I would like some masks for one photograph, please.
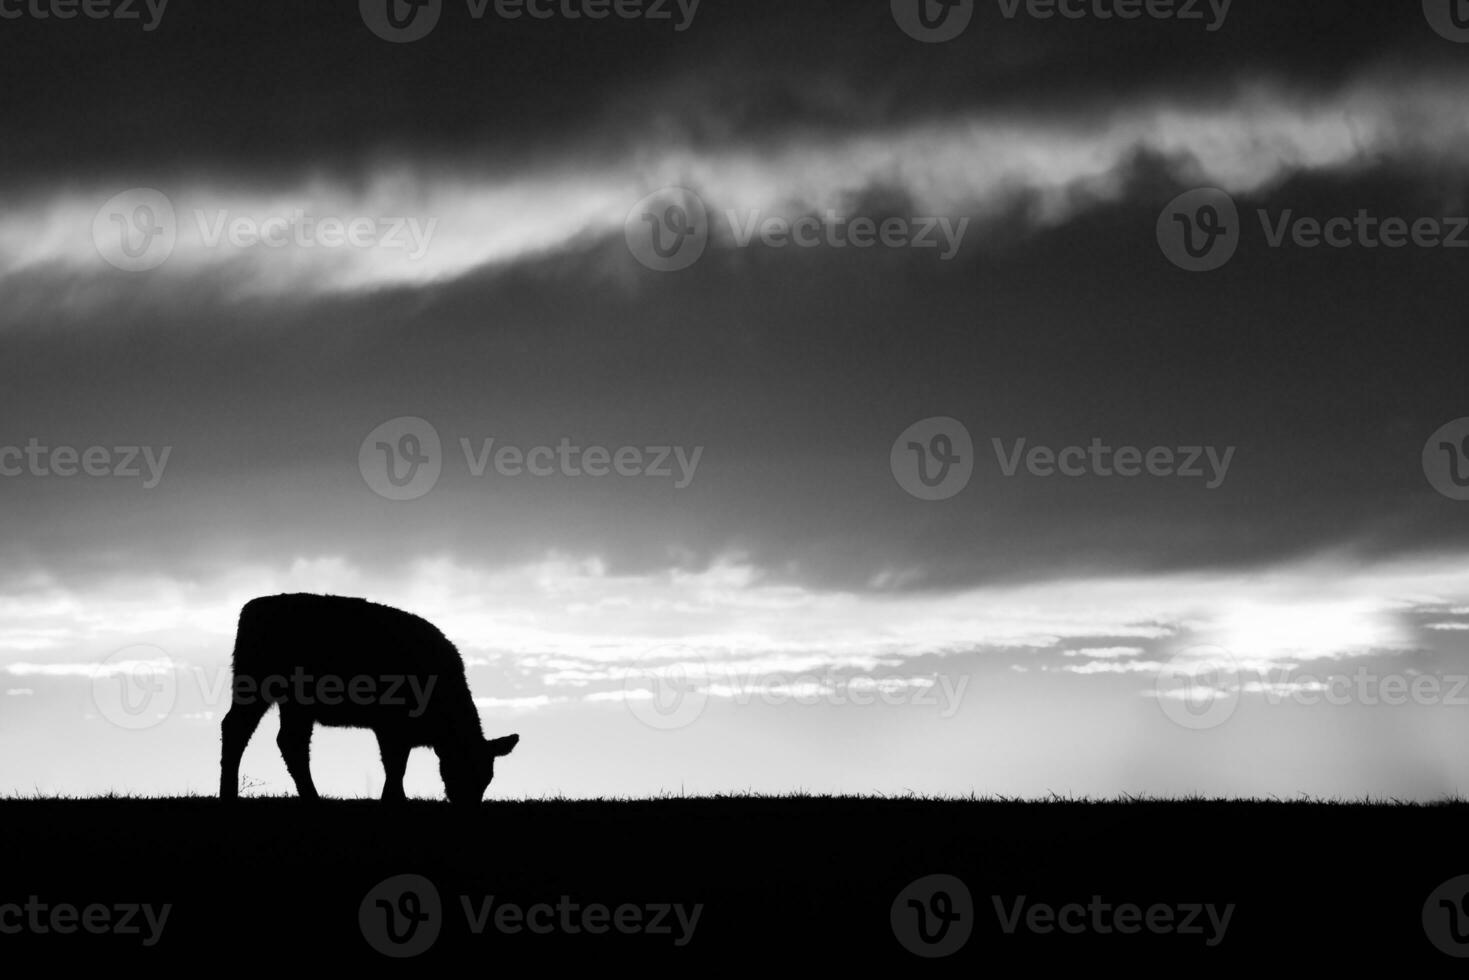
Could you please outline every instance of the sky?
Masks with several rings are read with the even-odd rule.
[[[1469,489],[1462,266],[1469,247],[1469,47],[1448,3],[1179,3],[1126,19],[1126,0],[1050,5],[970,0],[930,28],[906,0],[731,0],[599,7],[595,0],[386,8],[384,4],[176,1],[64,18],[48,0],[0,0],[0,793],[213,792],[235,619],[252,596],[298,591],[367,597],[425,616],[461,648],[487,735],[522,734],[490,792],[499,797],[741,792],[1439,797],[1469,789]],[[369,733],[318,729],[312,770],[323,793],[378,794],[383,774]],[[268,718],[241,769],[252,793],[289,792]],[[430,752],[411,760],[409,792],[441,792]]]

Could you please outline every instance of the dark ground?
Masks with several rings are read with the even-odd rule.
[[[1441,883],[1469,871],[1463,840],[1469,806],[1456,803],[1424,807],[1230,802],[1038,803],[801,798],[489,803],[467,814],[427,801],[389,809],[375,802],[328,802],[314,807],[293,799],[248,799],[228,808],[213,800],[0,800],[5,845],[0,887],[0,926],[8,903],[174,905],[158,942],[145,949],[140,935],[0,935],[0,951],[55,960],[101,959],[118,968],[135,961],[285,970],[319,964],[394,966],[365,939],[358,911],[369,891],[390,875],[421,874],[434,882],[442,901],[442,929],[431,947],[399,968],[448,967],[459,961],[490,972],[572,958],[642,969],[666,964],[786,973],[805,967],[864,965],[918,971],[1032,970],[1058,964],[1282,970],[1384,962],[1410,972],[1462,970],[1464,964],[1435,949],[1424,930],[1423,905]],[[461,900],[557,904],[563,895],[579,905],[704,904],[691,941],[678,948],[679,925],[666,935],[470,933]],[[1004,933],[991,896],[1011,906],[1020,897],[1045,903],[1236,904],[1223,939],[1211,949],[1208,918],[1200,935]],[[935,873],[958,876],[972,892],[972,935],[950,958],[922,960],[901,946],[889,917],[895,900],[910,882]]]

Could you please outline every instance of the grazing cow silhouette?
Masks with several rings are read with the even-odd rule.
[[[446,795],[452,803],[478,804],[493,777],[495,758],[509,754],[520,740],[518,735],[485,740],[458,651],[435,626],[418,616],[360,599],[314,595],[279,595],[251,600],[241,611],[233,660],[232,705],[222,723],[221,799],[237,798],[241,755],[261,718],[273,703],[280,706],[280,730],[277,743],[301,798],[318,798],[309,770],[310,741],[314,724],[372,729],[377,738],[386,775],[383,800],[404,799],[403,779],[411,749],[428,745],[437,753]]]

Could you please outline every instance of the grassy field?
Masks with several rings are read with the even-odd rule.
[[[997,965],[1136,964],[1327,967],[1382,956],[1402,966],[1453,967],[1424,931],[1424,903],[1444,881],[1469,872],[1461,841],[1469,806],[1263,802],[1031,802],[745,797],[704,799],[495,802],[465,813],[431,801],[389,807],[373,802],[250,798],[230,807],[211,799],[0,800],[6,847],[0,886],[0,928],[26,920],[19,934],[0,935],[0,948],[114,962],[369,963],[413,951],[412,965],[476,962],[491,970],[515,963],[634,961],[783,971],[801,965],[884,964],[912,969],[976,971]],[[951,885],[909,887],[931,875],[953,875],[969,890],[967,901]],[[910,952],[920,911],[925,917],[922,952],[954,951],[941,959]]]

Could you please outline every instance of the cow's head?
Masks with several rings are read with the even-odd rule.
[[[479,803],[493,778],[495,759],[509,754],[519,742],[519,734],[513,734],[497,739],[486,739],[469,747],[467,751],[440,752],[440,770],[447,798],[453,804],[474,805]]]

